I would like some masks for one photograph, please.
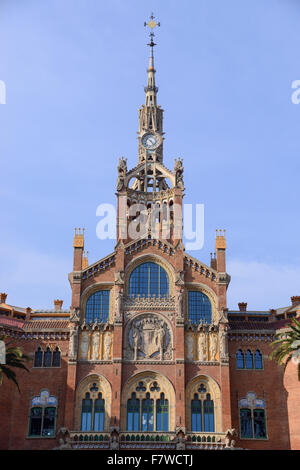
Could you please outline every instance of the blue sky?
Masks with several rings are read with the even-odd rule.
[[[100,241],[96,236],[96,207],[103,202],[114,203],[118,156],[127,156],[129,168],[135,166],[137,159],[137,141],[138,109],[143,102],[148,52],[146,32],[143,23],[153,11],[162,23],[157,33],[155,57],[160,103],[164,109],[164,163],[172,169],[174,157],[183,156],[185,168],[186,203],[205,203],[205,241],[203,249],[190,253],[207,264],[214,247],[215,228],[225,228],[227,235],[227,270],[232,277],[228,293],[228,306],[234,309],[238,301],[248,301],[248,309],[267,309],[290,304],[290,295],[300,295],[299,203],[300,105],[291,104],[292,82],[300,78],[299,56],[300,46],[300,2],[295,0],[194,0],[183,2],[176,0],[109,0],[26,0],[2,0],[0,4],[0,79],[5,82],[7,90],[6,105],[0,105],[1,215],[0,246],[0,291],[8,292],[8,302],[15,305],[48,308],[56,297],[64,299],[64,306],[69,307],[71,298],[67,275],[72,269],[72,244],[74,227],[86,227],[86,245],[91,263],[113,251],[114,241]]]

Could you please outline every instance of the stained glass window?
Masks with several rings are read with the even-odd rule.
[[[169,279],[167,274],[165,270],[159,265],[152,262],[147,262],[139,265],[135,268],[131,274],[129,284],[129,293],[130,297],[140,295],[140,296],[151,297],[155,296],[160,298],[169,296]]]
[[[100,322],[104,322],[104,323],[108,321],[109,314],[110,290],[100,290],[91,295],[87,300],[85,312],[85,316],[87,323],[93,323],[96,319]]]
[[[212,312],[211,303],[208,297],[204,293],[197,291],[188,291],[188,317],[194,325],[195,324],[205,323],[210,324],[211,322]]]

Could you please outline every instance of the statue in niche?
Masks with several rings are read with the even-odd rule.
[[[220,332],[219,348],[220,350],[220,358],[226,358],[228,354],[227,341],[227,331],[224,329],[223,328]]]
[[[116,292],[115,309],[115,320],[117,321],[121,321],[122,319],[122,306],[123,294],[122,290],[120,290]]]
[[[87,359],[89,346],[89,336],[88,332],[84,330],[83,332],[82,330],[81,336],[80,353],[81,359]]]
[[[193,360],[193,336],[190,334],[189,333],[186,337],[186,343],[187,359],[189,360]]]
[[[125,187],[125,180],[127,172],[127,159],[124,159],[122,156],[120,159],[119,157],[118,171],[117,190],[118,191],[120,191],[124,189]]]
[[[78,327],[73,325],[70,331],[69,350],[69,358],[74,359],[76,359],[78,347]]]
[[[204,332],[202,330],[199,334],[198,341],[198,360],[202,362],[204,362],[206,359],[206,336]]]
[[[175,160],[174,168],[175,178],[175,187],[179,188],[180,189],[184,189],[183,176],[183,168],[182,159],[180,158],[176,159]]]
[[[110,358],[111,340],[111,333],[107,331],[104,337],[104,354],[103,359],[105,360],[109,360]]]
[[[164,343],[165,333],[166,335],[165,330],[163,326],[162,325],[159,329],[157,339],[158,337],[158,341],[160,352],[160,359],[163,360],[163,355]]]
[[[183,318],[184,314],[183,313],[183,298],[184,294],[182,290],[178,290],[176,294],[177,306],[177,317],[179,318]]]
[[[210,341],[210,361],[215,361],[215,359],[217,351],[217,336],[215,332],[211,332],[211,333],[209,337]]]
[[[98,360],[99,356],[100,337],[100,333],[99,331],[95,331],[93,334],[93,347],[92,360]]]

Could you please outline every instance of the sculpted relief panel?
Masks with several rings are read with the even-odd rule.
[[[168,323],[163,319],[157,315],[153,314],[143,314],[133,319],[127,327],[125,335],[124,355],[126,359],[135,361],[144,360],[153,360],[157,361],[164,360],[168,360],[172,359],[172,335]]]
[[[80,331],[79,340],[79,360],[85,360],[98,361],[103,360],[107,361],[111,360],[112,356],[112,337],[113,333],[109,330],[101,330],[97,329],[93,330],[83,329],[85,330]]]
[[[211,362],[215,362],[219,361],[218,340],[218,332],[214,329],[200,329],[199,331],[195,331],[191,330],[186,332],[185,337],[185,351],[186,359],[190,361]]]

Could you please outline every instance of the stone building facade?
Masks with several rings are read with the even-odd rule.
[[[226,246],[225,231],[217,231],[214,255],[209,266],[189,255],[183,246],[181,209],[184,190],[182,159],[175,160],[173,172],[163,165],[163,110],[157,103],[153,49],[154,43],[151,35],[150,56],[144,104],[139,111],[138,164],[132,169],[127,169],[127,159],[119,159],[116,191],[118,204],[117,227],[118,237],[114,252],[90,266],[84,251],[84,230],[75,230],[73,269],[69,276],[72,293],[71,309],[63,310],[61,300],[54,300],[54,309],[42,311],[13,307],[7,303],[6,294],[0,294],[0,332],[30,356],[30,373],[18,371],[21,395],[14,384],[5,379],[0,389],[0,449],[51,449],[55,448],[96,449],[223,449],[227,447],[254,449],[300,449],[300,420],[299,387],[295,364],[291,363],[285,372],[273,361],[269,361],[270,343],[279,330],[284,334],[293,316],[298,316],[300,311],[300,297],[293,297],[291,307],[267,311],[247,311],[246,303],[240,303],[238,312],[228,310],[225,297],[231,277],[226,273]]]

